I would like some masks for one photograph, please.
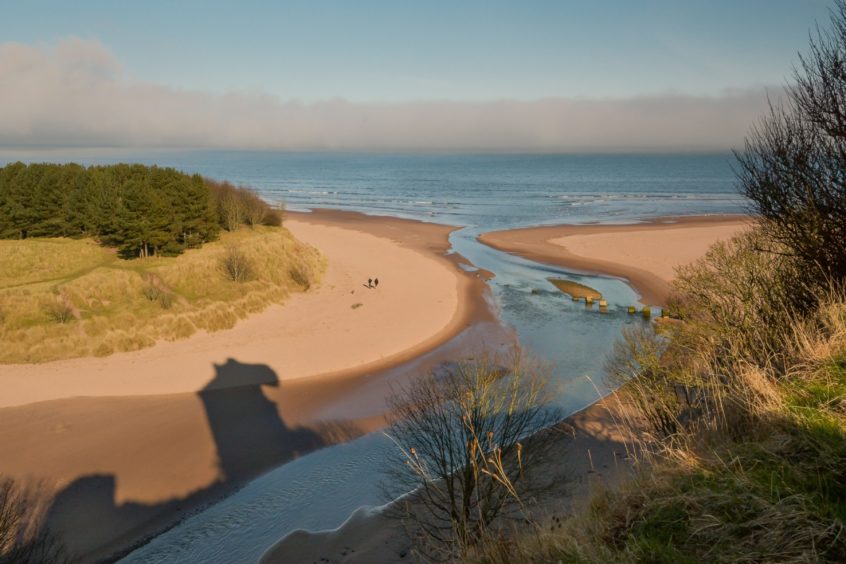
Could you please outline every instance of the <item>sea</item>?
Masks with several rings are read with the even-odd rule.
[[[566,414],[583,408],[612,390],[604,377],[608,356],[624,327],[645,321],[626,312],[628,305],[641,305],[639,295],[623,280],[546,266],[492,249],[476,241],[480,233],[508,228],[565,223],[633,223],[660,216],[744,213],[748,202],[738,193],[733,154],[432,154],[320,153],[201,150],[65,150],[0,152],[0,162],[77,162],[88,165],[133,162],[166,166],[254,188],[268,201],[299,211],[330,208],[401,217],[462,227],[451,235],[452,250],[496,276],[489,282],[492,306],[502,322],[515,330],[522,346],[550,367],[560,406]],[[319,530],[338,528],[356,509],[382,505],[379,466],[393,445],[379,432],[339,445],[328,447],[273,469],[229,497],[195,515],[128,555],[125,562],[254,562],[279,539],[296,529]],[[550,277],[564,277],[595,288],[609,301],[606,315],[567,298],[548,283]]]
[[[416,154],[263,152],[259,151],[108,150],[0,151],[0,165],[19,160],[26,162],[77,162],[85,165],[130,162],[164,166],[253,187],[270,200],[296,210],[322,207],[343,209],[493,230],[520,226],[589,221],[628,221],[663,215],[710,214],[743,211],[746,201],[737,193],[731,153],[689,154]]]

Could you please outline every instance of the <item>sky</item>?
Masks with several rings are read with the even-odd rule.
[[[830,0],[724,0],[482,1],[322,0],[275,2],[163,1],[127,2],[34,0],[4,4],[0,29],[0,147],[83,146],[220,147],[273,149],[452,150],[719,150],[736,146],[766,106],[767,95],[778,97],[816,22],[827,23]]]

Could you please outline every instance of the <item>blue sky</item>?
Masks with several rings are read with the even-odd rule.
[[[0,148],[65,147],[207,147],[288,150],[638,151],[723,150],[742,145],[744,135],[766,109],[768,96],[777,101],[816,21],[827,26],[830,0],[638,0],[484,1],[320,0],[283,2],[171,0],[69,2],[36,0],[5,3],[0,14]]]
[[[672,92],[699,95],[718,95],[727,89],[783,84],[798,51],[805,48],[815,19],[825,23],[830,2],[820,0],[648,1],[642,0],[568,1],[336,1],[242,2],[149,0],[142,2],[36,0],[4,4],[0,40],[47,46],[68,35],[99,41],[113,54],[130,77],[163,85],[219,93],[234,91],[261,92],[283,99],[310,101],[341,98],[355,102],[388,102],[442,99],[458,100],[535,99],[550,97],[610,98]]]

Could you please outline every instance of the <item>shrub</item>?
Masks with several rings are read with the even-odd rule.
[[[684,322],[685,334],[697,340],[696,346],[701,350],[711,350],[721,358],[750,362],[759,366],[784,367],[787,342],[797,318],[821,296],[830,293],[830,287],[821,285],[806,275],[800,262],[780,252],[764,253],[761,248],[778,250],[777,243],[770,238],[770,232],[764,229],[756,229],[739,236],[728,242],[718,243],[696,264],[681,269],[675,282],[671,308]]]
[[[253,190],[245,187],[237,187],[227,182],[217,182],[207,179],[206,183],[210,188],[216,204],[220,223],[227,231],[234,231],[244,224],[253,227],[258,225],[281,226],[281,212],[276,211]]]
[[[62,298],[57,298],[56,300],[48,302],[44,307],[44,309],[50,319],[56,323],[65,324],[69,322],[75,318],[72,307]]]
[[[144,287],[142,291],[146,299],[152,302],[157,301],[162,294],[161,290],[150,280]]]
[[[240,196],[244,210],[245,222],[252,228],[258,225],[262,225],[271,210],[267,204],[257,194],[254,190],[248,189],[241,189]]]
[[[271,226],[276,227],[281,226],[283,222],[284,208],[280,206],[276,208],[272,208],[268,210],[266,215],[263,220],[263,224],[267,226]]]
[[[221,261],[221,265],[224,275],[233,282],[242,283],[255,279],[256,275],[252,263],[249,259],[243,252],[236,248],[230,247],[225,253]]]
[[[751,201],[753,211],[767,222],[775,240],[802,263],[805,276],[819,280],[846,278],[846,247],[843,243],[843,235],[846,231],[846,185],[843,181],[843,171],[846,167],[846,76],[843,70],[846,63],[846,2],[837,0],[832,11],[831,30],[820,31],[812,38],[809,55],[800,57],[800,64],[794,74],[795,85],[786,90],[786,105],[771,108],[770,114],[748,135],[744,151],[735,153],[740,164],[739,176],[742,190]]]
[[[399,507],[400,516],[420,526],[430,546],[418,547],[440,558],[456,557],[488,536],[498,516],[513,517],[521,511],[521,498],[538,494],[542,486],[523,479],[525,471],[543,454],[550,441],[534,440],[523,445],[529,437],[560,419],[560,414],[547,403],[546,380],[542,371],[515,353],[505,365],[489,358],[460,363],[439,374],[432,373],[396,390],[389,399],[389,425],[386,433],[400,449],[386,469],[388,495],[419,489],[415,497],[421,507]]]
[[[35,504],[31,496],[16,484],[14,480],[7,478],[0,478],[0,562],[6,563],[41,562],[62,563],[71,561],[64,548],[56,538],[46,527],[34,522]]]
[[[296,264],[289,268],[289,275],[294,282],[306,290],[310,289],[311,281],[311,273],[307,266],[303,264]]]
[[[173,294],[169,292],[162,292],[158,297],[158,301],[161,308],[167,310],[171,309],[173,302]]]

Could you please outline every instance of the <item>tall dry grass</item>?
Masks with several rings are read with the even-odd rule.
[[[830,280],[814,279],[796,270],[788,255],[760,251],[773,245],[760,229],[714,248],[701,262],[679,273],[674,311],[682,321],[662,326],[661,333],[647,327],[626,332],[608,363],[610,377],[623,384],[615,396],[619,421],[637,438],[629,449],[637,459],[638,474],[622,488],[595,496],[589,510],[573,515],[550,528],[536,528],[503,542],[495,542],[474,561],[497,562],[577,561],[584,562],[777,562],[846,561],[846,291]]]
[[[148,347],[160,340],[175,340],[185,338],[201,330],[214,331],[231,328],[237,321],[317,282],[326,265],[318,250],[297,241],[285,228],[258,227],[224,234],[219,241],[188,251],[182,256],[122,261],[111,251],[100,247],[90,240],[36,239],[17,241],[0,241],[3,251],[0,255],[0,363],[28,363],[91,355],[101,356]],[[232,250],[250,264],[252,272],[248,280],[234,281],[224,273],[222,266]],[[293,268],[301,274],[298,280],[292,280],[290,273]]]

